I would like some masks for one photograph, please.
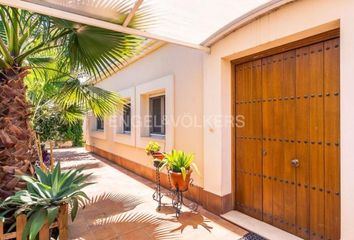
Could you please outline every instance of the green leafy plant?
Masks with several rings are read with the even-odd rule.
[[[160,146],[157,142],[150,141],[145,148],[145,153],[146,151],[147,155],[151,155],[155,153],[159,152],[161,147]]]
[[[47,112],[40,114],[44,117],[40,118],[37,118],[34,124],[33,122],[36,133],[39,135],[41,142],[54,141],[72,141],[74,146],[83,146],[83,122],[84,121],[80,120],[74,123],[69,124],[63,119],[63,115],[59,112]]]
[[[60,116],[60,120],[66,124],[73,124],[83,119],[86,113],[90,112],[98,117],[103,117],[112,114],[117,110],[122,110],[125,103],[125,101],[119,94],[99,88],[87,82],[80,72],[70,72],[69,66],[65,67],[56,63],[42,63],[43,69],[34,68],[32,71],[24,80],[27,90],[26,94],[28,99],[32,106],[32,114],[31,119],[35,127],[37,123],[51,114]]]
[[[93,183],[87,183],[86,181],[89,176],[82,173],[82,169],[75,169],[64,172],[61,172],[59,162],[52,171],[46,172],[36,166],[35,170],[36,174],[36,178],[23,175],[18,177],[27,183],[27,189],[16,192],[16,194],[9,197],[0,204],[0,208],[5,209],[0,217],[4,217],[8,212],[14,212],[14,217],[20,214],[26,214],[28,220],[24,230],[23,240],[28,238],[31,240],[36,238],[46,219],[48,219],[49,225],[53,223],[58,216],[60,206],[67,203],[71,208],[71,218],[73,222],[78,212],[79,204],[81,202],[83,206],[85,199],[89,199],[82,189]],[[10,230],[14,228],[16,224],[13,224]]]
[[[31,119],[39,118],[43,108],[51,112],[59,112],[70,121],[81,118],[88,110],[98,117],[112,114],[122,98],[117,95],[94,86],[92,82],[109,76],[127,64],[127,60],[139,53],[147,39],[141,37],[42,15],[16,8],[0,5],[0,126],[0,143],[2,147],[0,153],[0,199],[4,199],[23,187],[22,181],[17,181],[14,173],[20,173],[31,174],[33,165],[37,159],[36,147],[32,131]],[[129,27],[134,28],[138,27],[144,31],[151,24],[149,10],[145,9],[134,15]],[[114,22],[117,24],[123,24],[130,11],[118,15],[121,17]],[[122,0],[119,5],[127,7],[132,4],[130,0]],[[110,6],[104,3],[105,7]],[[88,79],[93,80],[87,83]]]
[[[187,172],[191,167],[196,171],[199,176],[200,174],[199,170],[197,166],[193,161],[194,160],[194,156],[195,155],[186,153],[183,151],[177,150],[173,150],[169,153],[164,153],[165,159],[161,161],[165,162],[164,163],[161,168],[167,166],[168,169],[174,172],[179,172],[181,173],[184,180],[185,180],[187,173]]]
[[[66,129],[65,133],[64,140],[69,140],[73,142],[73,146],[78,147],[82,147],[84,142],[83,141],[83,128],[82,130],[83,123],[82,121],[78,121],[77,123],[70,125],[66,125]]]

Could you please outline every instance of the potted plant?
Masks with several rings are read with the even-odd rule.
[[[47,218],[49,226],[58,218],[60,207],[66,204],[70,206],[71,219],[73,222],[77,214],[80,203],[83,203],[83,199],[88,199],[87,195],[82,190],[83,188],[91,184],[86,181],[91,174],[86,175],[82,173],[83,169],[75,169],[64,172],[61,171],[59,162],[52,171],[44,171],[38,167],[35,168],[36,177],[24,176],[18,177],[27,183],[27,188],[17,192],[0,203],[0,220],[8,220],[10,228],[6,230],[10,232],[15,229],[16,225],[14,220],[18,214],[25,214],[27,217],[27,222],[25,226],[25,230],[23,234],[22,239],[34,240],[38,238],[39,231],[44,225]]]
[[[199,171],[196,165],[193,161],[195,155],[186,153],[183,151],[173,150],[169,153],[164,154],[165,158],[162,163],[164,163],[162,167],[167,166],[169,174],[171,179],[171,183],[172,187],[176,190],[183,191],[187,191],[189,186],[190,181],[190,177],[192,173],[192,167],[196,171],[199,176]]]
[[[146,151],[147,155],[151,155],[153,158],[153,163],[155,167],[160,167],[161,163],[161,159],[162,161],[164,158],[164,153],[163,155],[160,151],[161,147],[160,146],[157,142],[151,142],[153,141],[149,142],[145,148],[145,153]]]

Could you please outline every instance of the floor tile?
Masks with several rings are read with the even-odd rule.
[[[243,229],[224,220],[200,207],[198,212],[194,212],[186,207],[183,208],[183,212],[179,218],[175,218],[175,212],[171,205],[171,199],[165,196],[162,201],[167,205],[162,207],[161,211],[156,210],[157,204],[152,198],[154,184],[146,179],[143,178],[102,158],[87,152],[81,148],[75,148],[71,149],[61,149],[55,151],[55,159],[60,161],[63,168],[66,169],[84,167],[84,173],[91,173],[90,181],[94,181],[96,183],[87,187],[85,191],[91,199],[85,203],[85,209],[80,209],[76,221],[69,224],[69,239],[96,240],[169,240],[209,240],[232,239],[236,240],[240,239],[244,236],[254,236],[245,234],[249,233]]]

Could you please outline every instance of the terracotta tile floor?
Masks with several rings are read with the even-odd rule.
[[[219,240],[232,240],[242,239],[248,232],[236,226],[205,210],[200,207],[197,212],[192,212],[189,208],[184,208],[181,216],[177,219],[175,216],[173,208],[167,205],[162,208],[160,212],[156,211],[157,203],[152,200],[153,188],[153,183],[122,168],[102,158],[91,154],[80,148],[74,148],[70,149],[55,150],[56,159],[60,159],[62,164],[62,168],[67,169],[75,167],[84,167],[86,173],[93,173],[89,180],[97,183],[84,189],[90,198],[85,208],[80,210],[77,219],[69,227],[69,233],[70,239],[105,240],[117,239],[122,240],[143,240],[162,239],[166,240],[170,239],[207,240],[215,239]],[[162,201],[169,204],[172,201],[165,196]]]

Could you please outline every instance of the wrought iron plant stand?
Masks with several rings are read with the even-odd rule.
[[[161,190],[160,171],[160,166],[158,163],[154,162],[155,172],[155,180],[156,182],[155,191],[152,197],[158,204],[157,210],[160,211],[163,204],[162,201],[163,196],[166,195],[170,196],[172,200],[172,207],[176,210],[175,214],[177,218],[179,217],[182,211],[181,210],[183,206],[184,205],[191,209],[193,211],[197,211],[198,207],[198,204],[193,202],[187,206],[184,202],[184,193],[188,190],[182,191],[177,188],[173,188],[171,182],[170,175],[168,174],[169,183],[169,187],[168,191],[170,191],[166,194],[163,194]],[[191,179],[189,183],[190,186],[193,186],[193,179]]]
[[[160,164],[159,164],[156,162],[154,162],[155,172],[155,181],[156,185],[155,187],[155,191],[153,195],[153,201],[154,199],[157,203],[158,201],[158,211],[162,210],[161,209],[163,195],[161,191],[160,176]]]

